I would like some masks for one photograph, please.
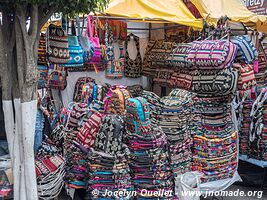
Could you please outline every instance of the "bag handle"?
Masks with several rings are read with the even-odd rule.
[[[82,26],[82,30],[80,26],[79,16],[76,16],[76,22],[77,28],[78,36],[82,35],[82,32],[84,27],[83,28]],[[83,17],[83,21],[84,22],[84,19]],[[84,23],[83,23],[83,27],[84,25]]]
[[[75,25],[74,20],[72,20],[71,25],[71,32],[72,36],[76,36],[76,29]]]
[[[85,34],[85,36],[93,37],[93,29],[94,29],[93,25],[91,21],[93,17],[89,15],[88,14],[87,21],[87,28]]]

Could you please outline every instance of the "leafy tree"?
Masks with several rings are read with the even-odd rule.
[[[38,76],[37,69],[37,53],[40,31],[42,27],[55,12],[60,12],[71,15],[79,13],[88,13],[103,9],[107,4],[109,0],[0,0],[0,67],[1,71],[0,75],[2,88],[3,105],[5,117],[5,124],[10,153],[12,160],[14,183],[14,198],[21,200],[34,200],[38,199],[36,185],[33,147],[36,110],[37,88],[37,80]]]

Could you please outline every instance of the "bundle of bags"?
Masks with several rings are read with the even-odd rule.
[[[229,40],[222,39],[218,40],[210,40],[194,41],[190,43],[175,44],[161,41],[151,41],[147,48],[144,69],[144,75],[151,77],[156,82],[165,83],[172,87],[176,87],[195,92],[204,96],[215,95],[219,96],[229,94],[234,94],[238,83],[238,87],[244,86],[243,90],[256,85],[254,73],[263,74],[258,70],[259,66],[264,71],[263,62],[263,53],[258,57],[258,52],[251,39],[251,38],[247,35],[233,37]],[[241,66],[233,67],[233,63],[240,65]],[[162,63],[164,63],[169,68],[164,68]],[[165,47],[165,46],[169,47],[168,52]]]
[[[250,111],[249,111],[251,120],[249,125],[248,144],[248,148],[247,155],[254,158],[261,160],[267,160],[266,135],[267,131],[266,127],[267,123],[266,124],[267,114],[267,99],[266,86],[261,86],[263,87],[257,87],[252,90],[250,94],[244,102],[245,103],[248,101],[252,103]],[[242,124],[242,125],[247,126],[247,125],[243,119]],[[244,104],[243,105],[243,110],[244,108]],[[243,134],[243,132],[240,133]]]
[[[37,182],[38,195],[40,199],[53,199],[57,197],[61,191],[64,185],[65,167],[65,159],[61,154],[61,153],[53,143],[47,139],[47,140],[43,142],[41,146],[38,150],[35,157],[35,163]]]
[[[64,126],[64,143],[63,150],[64,156],[66,160],[66,171],[65,180],[67,187],[71,188],[80,189],[85,189],[87,184],[88,179],[87,160],[87,155],[89,151],[90,144],[89,139],[83,138],[84,134],[90,134],[91,132],[87,133],[84,126],[80,127],[79,122],[85,117],[89,114],[89,108],[87,104],[81,103],[75,103],[68,108],[67,120]],[[85,145],[88,143],[89,147]]]
[[[221,97],[216,97],[204,98],[194,97],[193,125],[192,129],[194,133],[193,140],[193,169],[203,173],[204,175],[201,180],[205,182],[213,181],[222,179],[231,178],[234,174],[237,168],[237,133],[234,129],[234,126],[232,121],[231,106],[231,96],[225,96]]]
[[[155,124],[151,123],[150,116],[150,110],[147,101],[141,97],[129,98],[126,102],[126,119],[125,119],[127,131],[127,145],[129,149],[130,166],[132,173],[132,180],[139,199],[159,199],[155,195],[155,191],[163,190],[169,192],[169,196],[163,196],[164,199],[172,199],[171,192],[173,189],[173,181],[168,159],[167,142],[167,138],[161,128]],[[145,190],[150,191],[145,194],[141,192]]]
[[[128,151],[127,147],[124,142],[124,138],[126,134],[126,132],[123,118],[121,116],[113,114],[108,114],[103,116],[100,123],[99,129],[96,135],[96,140],[93,146],[92,146],[90,154],[88,156],[88,163],[89,175],[90,177],[88,183],[88,199],[113,199],[117,196],[107,196],[105,191],[113,191],[113,192],[122,190],[133,191],[134,189],[131,180],[128,155]],[[91,192],[95,190],[99,191],[97,195]]]
[[[259,86],[260,85],[265,85],[266,83],[267,73],[266,75],[267,65],[267,47],[262,45],[260,42],[260,49],[258,57],[258,71],[259,72],[255,73],[256,80]]]
[[[191,162],[192,156],[191,152],[192,140],[190,127],[191,119],[192,99],[192,95],[189,91],[178,89],[174,89],[169,95],[162,98],[160,100],[162,104],[158,117],[159,125],[167,136],[168,142],[169,156],[171,169],[175,176],[186,172],[191,171]]]

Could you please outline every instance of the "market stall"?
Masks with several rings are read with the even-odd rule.
[[[181,193],[180,183],[184,174],[194,172],[200,172],[195,177],[199,191],[216,191],[225,190],[235,182],[241,180],[237,172],[239,151],[254,153],[256,146],[248,142],[248,133],[251,142],[258,141],[265,145],[265,138],[261,135],[264,122],[264,105],[266,98],[265,80],[266,74],[266,51],[261,39],[256,32],[251,31],[249,35],[233,35],[226,22],[216,23],[226,14],[232,21],[243,22],[264,23],[267,17],[251,14],[243,7],[239,9],[240,16],[235,16],[236,12],[228,11],[229,6],[239,8],[239,4],[225,4],[223,0],[215,6],[209,1],[192,1],[204,19],[196,19],[183,2],[175,0],[161,1],[132,1],[113,0],[103,15],[63,19],[61,24],[51,23],[40,37],[38,56],[38,67],[40,75],[38,83],[39,92],[38,111],[36,120],[35,153],[39,197],[43,199],[53,199],[64,187],[72,198],[75,190],[85,190],[87,199],[99,199],[105,196],[105,191],[127,191],[141,199],[145,197],[153,199],[159,198],[153,193],[142,193],[143,190],[152,191],[162,190],[169,194],[160,198],[167,199],[176,199]],[[161,31],[164,40],[153,40],[153,31]],[[210,31],[202,30],[204,20],[215,27],[208,27]],[[166,91],[157,92],[153,89],[156,83]],[[165,37],[167,30],[176,28],[176,31],[170,32],[171,36]],[[260,158],[266,159],[264,147]],[[247,112],[253,112],[252,116],[247,116]],[[175,23],[175,25],[163,25],[167,23]],[[189,30],[186,26],[190,26],[194,30]],[[153,22],[159,26],[154,28]],[[246,144],[250,150],[246,151]],[[249,130],[250,126],[256,127]]]

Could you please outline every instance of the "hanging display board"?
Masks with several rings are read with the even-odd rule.
[[[243,0],[244,3],[249,10],[255,13],[263,15],[267,15],[267,0]]]

